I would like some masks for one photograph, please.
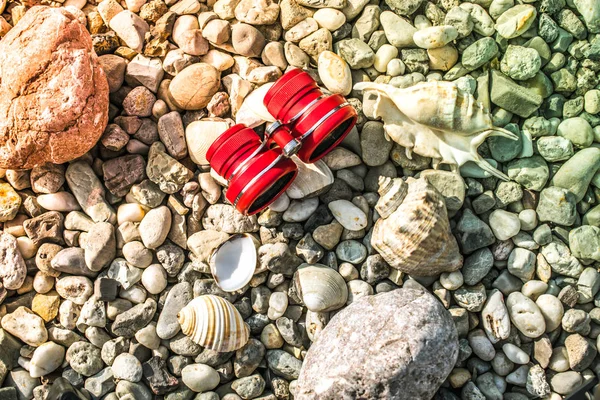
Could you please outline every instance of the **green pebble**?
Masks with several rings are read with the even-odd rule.
[[[523,197],[523,191],[521,186],[519,183],[510,181],[512,182],[500,182],[494,193],[497,199],[495,204],[500,208],[506,207],[508,204],[513,203],[522,199]]]
[[[567,68],[563,68],[551,74],[551,79],[554,85],[555,91],[560,92],[574,92],[577,88],[577,79]]]
[[[533,233],[533,238],[539,245],[543,246],[551,242],[552,240],[552,232],[550,226],[547,224],[542,224],[535,229]]]
[[[566,1],[564,0],[540,0],[538,7],[539,7],[539,11],[543,13],[553,14],[557,12],[566,6]]]
[[[593,177],[600,168],[600,148],[591,147],[579,151],[561,166],[552,179],[551,185],[567,189],[575,196],[577,203],[583,199]]]
[[[473,210],[478,214],[481,214],[494,208],[496,204],[496,200],[492,191],[486,191],[473,200],[472,203]]]
[[[569,246],[572,253],[575,257],[585,260],[591,260],[600,261],[600,228],[595,226],[585,225],[584,226],[578,227],[569,232]]]
[[[549,177],[549,169],[547,164],[543,158],[537,154],[531,157],[517,159],[507,163],[507,175],[512,179],[525,187],[526,189],[538,191],[544,187]]]
[[[559,125],[557,131],[557,135],[564,137],[570,140],[576,148],[584,148],[588,147],[592,144],[594,137],[591,125],[584,119],[580,117],[564,119]]]
[[[485,37],[478,40],[465,49],[462,55],[462,63],[463,67],[469,70],[474,70],[482,66],[494,58],[498,53],[498,47],[493,38]]]
[[[551,74],[559,70],[565,65],[566,61],[566,56],[562,53],[553,53],[550,59],[543,69],[544,73],[549,74]]]
[[[555,52],[566,52],[569,46],[573,40],[573,35],[561,28],[558,28],[558,36],[550,46],[551,50]]]
[[[593,128],[598,126],[599,124],[600,126],[600,114],[592,114],[585,112],[583,112],[578,116],[588,122]]]
[[[504,162],[509,161],[517,157],[521,151],[523,146],[523,140],[517,124],[509,124],[504,128],[516,134],[519,140],[512,140],[504,137],[494,136],[488,138],[487,141],[492,157],[499,162]]]
[[[519,46],[509,45],[500,64],[501,71],[505,74],[516,80],[526,80],[534,77],[541,67],[541,59],[539,54],[535,49]]]
[[[556,18],[557,22],[560,27],[564,29],[578,39],[584,39],[587,35],[587,30],[585,26],[581,20],[577,17],[575,13],[567,8],[565,8],[557,13]]]
[[[521,86],[522,86],[528,89],[532,92],[540,96],[545,99],[552,95],[554,90],[552,82],[548,76],[541,71],[538,71],[534,77],[520,82]]]
[[[584,216],[582,220],[582,223],[586,225],[590,225],[598,227],[600,227],[600,205],[596,205],[596,206],[590,209]]]
[[[525,47],[531,48],[536,50],[540,57],[543,65],[547,64],[551,57],[552,53],[547,43],[541,37],[537,36],[531,39],[524,44]]]
[[[491,77],[491,89],[490,96],[492,103],[524,118],[528,117],[539,108],[543,101],[541,96],[526,88],[519,85],[507,77],[497,70],[492,70]]]
[[[464,254],[469,254],[476,250],[490,245],[496,242],[496,238],[488,225],[476,216],[475,216],[471,210],[465,209],[457,225],[458,237],[459,243]]]
[[[495,107],[493,111],[492,112],[492,124],[495,126],[504,126],[508,124],[511,120],[514,114],[500,107]]]
[[[528,131],[532,138],[536,138],[546,136],[550,136],[556,134],[556,128],[553,124],[553,121],[540,116],[532,117],[526,119],[523,123],[523,130]]]
[[[544,104],[543,111],[544,117],[549,118],[547,119],[554,118],[561,118],[563,110],[564,104],[566,102],[566,98],[560,94],[556,93],[546,98]]]
[[[538,205],[536,211],[541,222],[552,222],[560,225],[571,226],[576,220],[577,215],[576,206],[576,201],[574,195],[566,189],[558,187],[550,187],[541,191]]]
[[[584,105],[584,99],[582,95],[573,99],[567,100],[563,106],[563,118],[570,118],[578,116],[583,111]]]
[[[574,0],[573,3],[583,18],[589,31],[592,33],[600,33],[600,3],[596,0]]]
[[[586,57],[589,52],[591,46],[587,40],[579,40],[572,43],[567,50],[570,55],[577,60],[581,60]]]
[[[559,136],[546,136],[538,139],[536,143],[538,152],[546,161],[551,162],[563,161],[569,159],[574,153],[573,146],[570,140]]]
[[[354,38],[340,41],[338,44],[338,54],[347,62],[350,67],[354,69],[367,68],[373,65],[375,54],[371,48],[364,42],[358,39]]]
[[[408,73],[417,72],[424,74],[422,75],[427,75],[429,71],[429,60],[426,49],[402,49],[400,52],[401,60],[405,63]]]
[[[559,28],[555,21],[549,15],[544,12],[540,16],[538,26],[538,33],[543,40],[547,43],[552,43],[557,38],[559,33],[558,30]],[[540,11],[542,10],[540,6]]]

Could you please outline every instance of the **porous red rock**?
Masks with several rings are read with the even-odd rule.
[[[83,155],[95,144],[102,134],[108,119],[108,97],[109,89],[106,77],[93,50],[91,37],[83,24],[71,13],[63,8],[37,6],[31,8],[0,42],[0,168],[13,169],[28,169],[46,162],[63,163]]]

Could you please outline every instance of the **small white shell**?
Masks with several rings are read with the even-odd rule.
[[[270,114],[264,104],[263,100],[267,92],[274,83],[267,83],[252,91],[244,100],[236,115],[236,123],[238,124],[242,123],[251,128],[258,126],[266,122],[274,122],[275,118]]]
[[[190,337],[191,340],[200,345],[211,350],[219,352],[227,352],[236,350],[242,347],[247,343],[249,336],[249,329],[243,320],[238,310],[228,301],[220,297],[213,295],[202,295],[194,299],[184,307],[178,314],[178,321],[184,334]]]
[[[210,258],[210,269],[217,285],[223,290],[227,292],[233,292],[241,289],[250,282],[257,266],[257,252],[254,236],[247,234],[238,234],[231,237],[219,245],[213,252]]]
[[[293,280],[294,289],[305,305],[310,311],[317,312],[324,312],[336,310],[342,307],[346,303],[348,296],[348,289],[345,281],[341,275],[333,269],[320,264],[302,264],[298,268],[294,275]]]
[[[334,180],[333,174],[325,162],[321,160],[311,164],[307,164],[303,162],[295,156],[291,157],[298,167],[298,173],[295,179],[286,191],[287,195],[292,199],[300,199],[317,196],[326,190],[333,184]]]

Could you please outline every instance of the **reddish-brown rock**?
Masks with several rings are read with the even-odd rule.
[[[108,116],[108,97],[109,89],[106,77],[99,65],[98,59],[92,48],[92,40],[84,25],[80,23],[74,15],[64,9],[37,6],[30,9],[0,42],[0,168],[13,169],[28,169],[46,162],[63,163],[85,154],[98,140],[106,127]]]

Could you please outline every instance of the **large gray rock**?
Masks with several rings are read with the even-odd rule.
[[[363,297],[335,315],[308,351],[298,381],[295,398],[300,400],[311,399],[354,399],[358,398],[379,399],[430,399],[454,367],[458,354],[457,332],[451,316],[433,296],[424,291],[409,289],[399,289],[387,293]]]

